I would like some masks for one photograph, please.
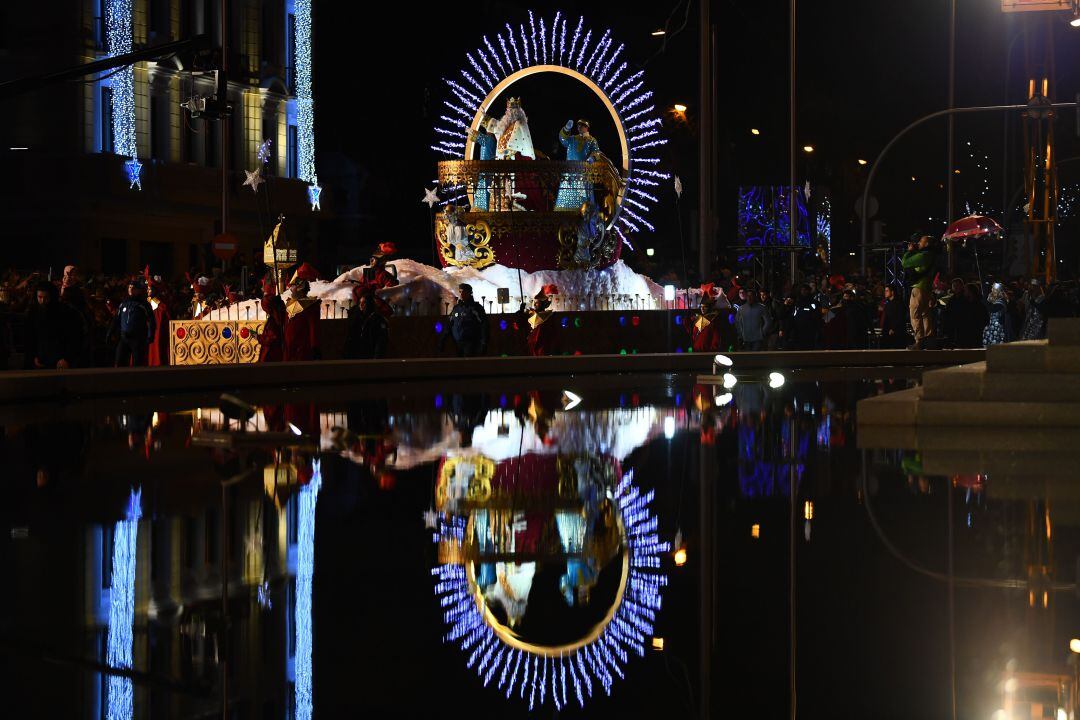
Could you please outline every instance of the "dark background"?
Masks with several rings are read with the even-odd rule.
[[[379,240],[394,239],[406,254],[427,257],[431,226],[427,209],[419,202],[435,173],[436,154],[429,149],[444,90],[441,78],[456,75],[466,63],[465,54],[510,24],[528,23],[528,4],[512,2],[479,2],[457,8],[429,6],[406,15],[395,4],[325,3],[316,6],[314,73],[319,174],[337,213],[338,261],[360,260]],[[859,237],[853,205],[862,192],[868,167],[856,164],[859,157],[871,161],[895,133],[919,116],[947,106],[948,2],[943,0],[882,1],[834,0],[801,4],[798,25],[798,145],[813,144],[814,154],[799,153],[799,178],[829,189],[833,197],[834,262],[850,262]],[[717,144],[720,221],[718,247],[735,242],[736,190],[739,185],[787,183],[787,2],[714,0],[711,11],[716,28]],[[698,3],[603,3],[568,2],[542,10],[548,24],[558,9],[571,18],[570,30],[582,14],[595,35],[610,27],[631,65],[644,66],[659,109],[688,105],[685,122],[666,114],[665,170],[680,175],[685,189],[677,215],[673,188],[661,188],[661,207],[652,214],[657,233],[623,255],[632,267],[655,272],[678,264],[681,229],[692,266],[696,241],[698,150]],[[1080,88],[1076,67],[1080,35],[1061,14],[1004,15],[997,1],[958,1],[956,104],[983,105],[1025,101],[1028,40],[1011,41],[1028,28],[1033,59],[1052,33],[1056,46],[1052,99],[1071,102]],[[900,241],[916,230],[940,231],[945,227],[945,121],[938,119],[898,144],[880,171],[874,188],[887,241]],[[1012,121],[1008,136],[1010,176],[1003,178],[1004,122],[1000,112],[959,118],[957,124],[956,207],[961,215],[967,202],[1000,218],[1002,207],[1020,184],[1020,126]],[[544,98],[540,78],[523,96],[537,147],[580,110],[557,80]],[[1077,156],[1075,112],[1067,109],[1057,119],[1058,158]],[[1075,227],[1060,227],[1058,247],[1073,267]],[[1061,187],[1076,183],[1080,163],[1061,166]],[[656,266],[646,261],[642,248],[656,247]],[[667,25],[666,39],[650,33]]]

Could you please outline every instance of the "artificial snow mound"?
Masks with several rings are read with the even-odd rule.
[[[481,270],[470,268],[437,268],[408,259],[400,259],[387,263],[396,269],[399,281],[398,285],[378,291],[378,295],[405,315],[445,313],[457,301],[459,284],[470,283],[475,298],[494,311],[515,312],[522,301],[527,303],[544,285],[555,284],[559,294],[553,297],[555,310],[656,309],[662,307],[663,288],[646,276],[633,271],[621,260],[604,270],[575,270],[526,272],[496,264]],[[365,265],[343,273],[332,281],[311,282],[310,296],[323,300],[321,314],[323,318],[343,317],[353,298],[353,290],[363,277]],[[210,312],[205,320],[261,320],[265,317],[258,300],[249,300]],[[497,288],[508,288],[511,302],[503,307],[496,305]],[[287,290],[282,296],[286,300],[291,294]]]

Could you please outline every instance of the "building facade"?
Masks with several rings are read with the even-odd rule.
[[[2,151],[11,177],[18,179],[5,201],[9,221],[3,231],[9,266],[28,269],[74,262],[93,272],[122,273],[150,266],[155,273],[174,278],[191,269],[203,270],[219,262],[210,253],[210,241],[222,231],[223,203],[228,205],[225,230],[238,238],[241,251],[235,262],[254,265],[257,251],[280,214],[287,216],[292,239],[304,246],[314,242],[314,222],[304,183],[298,179],[294,51],[295,23],[293,0],[131,0],[134,50],[207,33],[215,47],[221,47],[221,2],[227,2],[229,39],[227,96],[233,112],[224,119],[193,118],[181,104],[193,96],[213,95],[214,73],[193,71],[190,54],[134,64],[135,135],[139,160],[143,163],[141,191],[130,188],[113,135],[113,73],[109,71],[74,82],[55,83],[6,99],[0,126]],[[109,56],[106,19],[114,0],[69,0],[59,9],[48,3],[9,5],[0,42],[0,80],[10,80],[83,64]],[[245,172],[261,166],[267,181],[255,192],[243,185]],[[265,140],[270,140],[270,159],[264,165],[257,153]],[[223,162],[228,168],[223,198]]]

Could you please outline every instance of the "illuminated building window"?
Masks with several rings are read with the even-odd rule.
[[[112,88],[107,86],[100,87],[100,130],[98,151],[112,153],[114,149],[113,114],[112,109]]]

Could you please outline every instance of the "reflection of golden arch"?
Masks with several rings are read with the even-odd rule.
[[[594,92],[607,108],[616,127],[619,137],[623,172],[629,171],[629,148],[624,126],[611,100],[595,82],[582,73],[559,65],[535,65],[520,70],[507,76],[490,91],[481,103],[469,127],[478,129],[484,117],[497,97],[511,85],[524,77],[543,72],[552,72],[568,76],[581,82]],[[464,159],[471,159],[474,142],[471,138],[466,141]]]
[[[578,651],[596,641],[603,633],[614,618],[624,599],[629,572],[629,561],[632,550],[626,542],[626,532],[621,513],[615,512],[619,536],[623,541],[623,558],[619,585],[614,601],[603,618],[582,638],[574,642],[560,645],[546,646],[524,641],[510,628],[500,622],[489,609],[476,580],[475,569],[475,562],[466,560],[464,564],[468,586],[473,590],[473,599],[486,625],[492,629],[501,641],[512,648],[543,657],[555,658]],[[465,535],[467,539],[474,533],[474,517],[470,515]]]

